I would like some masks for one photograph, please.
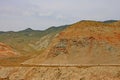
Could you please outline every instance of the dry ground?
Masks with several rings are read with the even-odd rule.
[[[47,67],[37,67],[33,66],[29,67],[19,67],[21,66],[17,67],[18,66],[14,67],[0,67],[0,80],[120,80],[120,66],[99,66],[79,67],[71,66],[73,67],[49,67],[51,66]]]

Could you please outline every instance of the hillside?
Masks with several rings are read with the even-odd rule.
[[[13,55],[10,59],[10,57],[8,58],[2,59],[4,58],[0,59],[0,64],[7,65],[12,64],[10,65],[14,64],[12,65],[18,64],[24,61],[40,54],[46,49],[53,38],[60,32],[65,29],[68,25],[64,25],[66,26],[52,27],[45,30],[33,30],[30,28],[29,28],[25,30],[15,32],[13,31],[5,32],[1,31],[0,34],[0,42],[3,43],[4,43],[9,46],[15,51],[21,55],[17,57],[13,57]]]
[[[119,59],[120,53],[120,27],[119,22],[111,23],[112,24],[107,24],[99,22],[93,21],[81,21],[72,25],[66,29],[61,32],[51,43],[50,45],[43,54],[37,57],[32,59],[25,62],[27,64],[39,64],[43,63],[52,64],[118,64],[120,63]]]
[[[111,23],[118,22],[118,20],[105,20],[107,21],[103,21],[103,23],[109,23],[107,24]]]
[[[0,43],[0,58],[4,58],[9,57],[18,56],[20,54],[16,52],[9,46],[4,44],[5,43]]]
[[[34,48],[33,49],[30,45],[32,44],[33,45],[37,44],[35,43],[41,39],[41,38],[46,36],[49,35],[52,37],[54,37],[54,36],[68,26],[66,25],[67,26],[53,27],[52,27],[48,29],[42,31],[38,30],[33,30],[29,28],[28,29],[16,32],[11,31],[7,32],[1,32],[0,37],[0,42],[3,42],[9,45],[22,54],[25,54],[30,53],[35,51]]]

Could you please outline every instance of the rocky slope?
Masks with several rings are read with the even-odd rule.
[[[15,51],[21,55],[22,56],[12,56],[9,58],[3,58],[3,56],[0,60],[0,65],[14,65],[19,64],[24,61],[34,57],[41,54],[48,46],[52,40],[56,35],[67,27],[67,25],[63,26],[57,27],[52,27],[42,31],[38,30],[33,30],[29,28],[28,29],[16,32],[11,31],[7,32],[0,32],[0,42],[5,43],[7,45],[11,46],[13,51]],[[4,52],[4,55],[1,55],[3,54],[3,50],[1,54],[0,53],[1,56],[8,55],[8,52]],[[12,54],[14,53],[9,51],[9,55],[14,55]]]
[[[103,23],[94,21],[81,21],[72,25],[60,33],[51,43],[51,44],[44,53],[36,58],[30,60],[25,63],[28,64],[26,63],[37,64],[41,64],[42,61],[42,63],[53,64],[119,64],[120,62],[120,26],[119,21],[114,23],[108,24]]]
[[[19,55],[19,53],[18,53],[13,49],[9,46],[3,43],[0,43],[0,58],[11,57]]]

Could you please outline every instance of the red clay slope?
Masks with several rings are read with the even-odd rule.
[[[3,43],[0,43],[0,58],[8,57],[12,57],[18,55],[18,53],[17,53],[9,46]]]

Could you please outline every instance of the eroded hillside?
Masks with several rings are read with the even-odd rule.
[[[34,54],[38,52],[36,51],[39,51],[43,48],[45,47],[45,49],[48,44],[52,39],[53,37],[54,39],[54,36],[66,28],[68,25],[64,25],[66,26],[54,27],[52,27],[45,30],[33,30],[29,28],[25,30],[15,32],[13,31],[5,32],[1,32],[0,37],[0,42],[2,42],[10,46],[17,51],[22,55],[26,55],[32,53]],[[48,41],[46,45],[45,46],[37,48],[37,50],[32,46],[40,46],[40,45],[42,46],[41,43],[45,43],[40,41]]]
[[[0,58],[11,57],[20,55],[18,54],[20,53],[18,53],[13,49],[9,46],[3,43],[0,43]]]
[[[27,64],[31,63],[32,64],[41,64],[42,61],[42,63],[53,64],[118,64],[120,63],[119,59],[120,53],[120,27],[119,22],[111,23],[112,24],[107,24],[99,22],[93,21],[81,21],[74,24],[63,31],[51,42],[51,44],[44,53],[36,58],[30,60],[26,62]]]

